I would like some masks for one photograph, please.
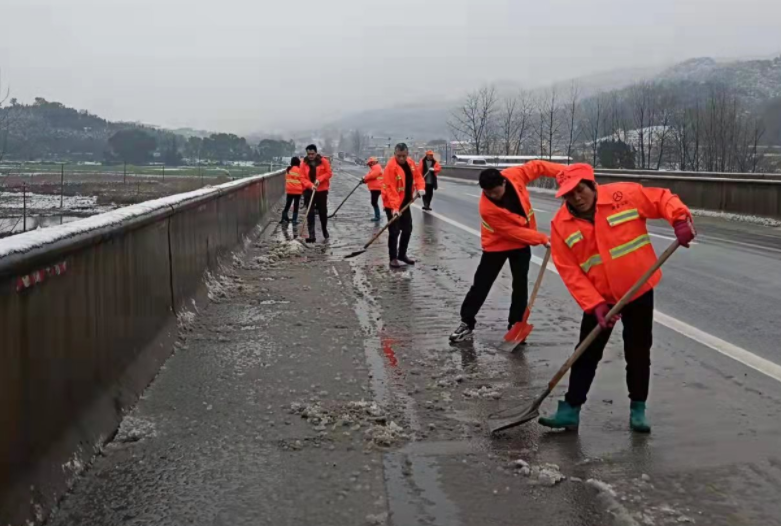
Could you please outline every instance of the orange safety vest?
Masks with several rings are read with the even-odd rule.
[[[320,156],[320,163],[317,167],[315,177],[320,183],[317,189],[317,192],[321,192],[329,190],[330,186],[330,180],[333,174],[330,163],[326,157]],[[302,177],[302,182],[306,191],[310,189],[314,186],[309,177],[310,167],[306,158],[301,160],[300,172]]]
[[[301,176],[300,172],[299,167],[293,165],[286,174],[285,180],[286,182],[286,193],[290,195],[301,195],[303,192],[303,185],[301,180]]]
[[[382,195],[383,204],[384,208],[398,211],[401,207],[405,192],[405,174],[403,169],[393,156],[387,164],[383,174]],[[408,157],[407,162],[413,174],[414,185],[418,191],[425,191],[425,181],[417,169],[414,161]]]
[[[434,163],[431,168],[431,172],[437,177],[441,171],[441,166],[439,162],[434,159]],[[419,169],[424,178],[426,174],[424,173],[425,167],[425,157],[419,162]]]
[[[535,160],[522,165],[505,169],[501,173],[514,188],[518,196],[526,217],[521,216],[499,206],[482,194],[479,204],[479,210],[482,222],[481,229],[481,244],[484,251],[489,252],[498,252],[518,249],[533,245],[546,244],[548,237],[537,231],[536,220],[526,185],[542,176],[554,177],[563,170],[566,166],[545,161]]]
[[[369,171],[364,178],[364,180],[367,184],[368,189],[371,191],[382,191],[383,173],[382,166],[378,163],[372,166]]]
[[[614,183],[598,186],[596,208],[593,222],[575,217],[565,203],[556,214],[551,224],[552,258],[563,280],[573,297],[584,311],[590,312],[601,303],[615,304],[657,260],[646,225],[646,219],[666,219],[670,224],[691,218],[691,213],[678,197],[667,189],[647,188],[635,183]],[[661,279],[661,271],[657,271],[631,300],[633,300],[655,287]]]

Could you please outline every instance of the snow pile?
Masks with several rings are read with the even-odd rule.
[[[739,214],[717,211],[704,210],[700,209],[691,209],[692,214],[695,216],[709,217],[723,219],[730,221],[740,222],[775,228],[781,227],[781,220],[760,216]]]
[[[180,331],[188,331],[194,322],[196,317],[196,313],[188,310],[184,307],[177,315],[177,321],[178,327]]]
[[[365,433],[365,437],[375,445],[379,447],[389,447],[401,440],[405,440],[410,437],[406,434],[405,435],[403,428],[391,420],[387,425],[374,424]]]
[[[462,394],[465,398],[473,398],[492,399],[497,400],[501,398],[502,394],[494,389],[490,386],[482,386],[477,389],[465,389]]]
[[[512,463],[515,468],[519,470],[520,474],[530,479],[533,483],[548,487],[553,487],[567,478],[562,474],[558,465],[549,463],[546,463],[539,466],[532,466],[522,459],[518,459]]]
[[[216,276],[207,270],[205,277],[205,282],[207,289],[207,294],[210,301],[217,303],[230,297],[230,295],[242,286],[243,282],[238,276],[230,275],[218,275]]]
[[[126,443],[137,442],[144,439],[153,438],[157,436],[156,426],[153,422],[138,417],[126,416],[121,423],[118,431],[115,437],[114,441],[118,443]]]
[[[388,447],[400,441],[410,438],[402,426],[388,419],[383,410],[377,403],[361,400],[347,402],[346,404],[331,408],[326,408],[319,402],[310,403],[294,402],[289,405],[289,413],[299,415],[312,425],[314,430],[322,432],[339,432],[349,435],[354,432],[364,429],[364,438],[369,444],[379,447]]]

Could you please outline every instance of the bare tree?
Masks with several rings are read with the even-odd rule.
[[[592,165],[596,168],[598,161],[598,155],[599,143],[602,136],[600,132],[604,129],[605,124],[602,120],[608,121],[605,117],[606,112],[604,110],[605,100],[605,96],[600,93],[590,99],[585,103],[584,108],[585,113],[582,126],[586,131],[588,135],[588,140],[592,153]]]
[[[490,132],[497,109],[498,100],[495,87],[488,85],[467,94],[463,104],[452,112],[448,124],[454,136],[460,140],[467,140],[471,143],[476,155],[484,154],[484,147],[487,136]]]
[[[366,137],[361,130],[356,129],[351,133],[349,142],[350,152],[357,156],[360,156],[366,144]]]
[[[516,137],[514,154],[519,155],[525,149],[525,145],[532,128],[532,124],[533,102],[528,92],[520,89],[516,97],[518,101],[516,114],[517,118]]]
[[[635,85],[630,88],[630,101],[632,118],[637,140],[637,145],[640,156],[640,168],[645,169],[649,168],[651,156],[651,149],[653,145],[653,138],[652,127],[654,116],[654,107],[653,86],[648,80]]]
[[[7,152],[12,116],[11,109],[5,106],[10,97],[10,86],[3,87],[3,82],[2,71],[0,68],[0,160],[1,162]]]
[[[517,98],[512,96],[507,96],[502,99],[502,107],[499,116],[498,122],[501,144],[504,155],[510,155],[514,147],[514,144],[517,139],[518,117],[519,110],[518,105],[519,102]]]
[[[562,124],[561,117],[561,110],[557,96],[557,91],[554,85],[547,93],[544,100],[545,104],[544,108],[545,120],[545,130],[547,142],[548,157],[551,158],[557,149]]]
[[[671,121],[675,112],[676,104],[676,99],[671,90],[664,90],[659,94],[658,103],[658,112],[659,116],[655,130],[655,134],[658,146],[658,153],[656,166],[656,170],[659,170],[664,159],[665,147],[670,130]]]
[[[580,90],[576,83],[572,81],[566,107],[567,117],[567,122],[566,120],[568,138],[567,149],[567,157],[570,158],[572,157],[574,143],[578,138],[581,130],[577,123],[577,113],[579,106]],[[569,165],[569,159],[567,163]]]

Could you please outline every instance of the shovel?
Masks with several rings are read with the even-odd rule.
[[[298,237],[302,237],[304,232],[305,227],[307,226],[308,217],[312,206],[315,199],[316,188],[313,186],[308,206],[307,205],[306,213],[304,216],[301,227],[300,226]]]
[[[334,217],[340,209],[352,195],[362,184],[364,184],[362,179],[349,194],[343,200],[332,214],[328,216],[329,219]]]
[[[343,257],[347,259],[353,258],[364,253],[385,231],[392,223],[399,219],[404,212],[418,199],[419,193],[414,198],[401,209],[398,215],[387,222],[385,226],[364,245],[362,249],[353,252]]]
[[[577,347],[572,355],[558,371],[551,380],[543,392],[528,406],[524,408],[513,408],[489,415],[489,429],[492,434],[533,420],[538,417],[541,404],[548,396],[567,372],[577,360],[593,342],[603,329],[598,324]],[[672,243],[658,259],[624,295],[617,304],[612,307],[606,317],[609,321],[621,311],[637,292],[675,251],[680,246],[677,240]]]
[[[503,350],[511,350],[523,343],[532,331],[534,326],[528,323],[530,312],[542,283],[551,254],[551,248],[549,245],[544,256],[539,273],[528,304],[521,321],[515,323],[503,338],[506,343],[501,345]]]

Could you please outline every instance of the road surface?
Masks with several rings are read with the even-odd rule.
[[[453,347],[447,341],[480,255],[477,186],[443,180],[430,214],[415,209],[412,250],[419,264],[396,272],[388,268],[384,238],[360,257],[346,262],[343,257],[373,235],[368,192],[359,190],[331,223],[332,242],[290,252],[282,229],[271,227],[262,240],[228,262],[221,277],[210,280],[211,304],[184,318],[178,349],[113,440],[78,481],[50,523],[54,525],[250,525],[360,525],[367,524],[460,526],[499,525],[781,525],[781,381],[772,374],[780,361],[777,296],[781,288],[779,232],[712,220],[698,222],[702,235],[697,246],[673,256],[658,294],[650,415],[654,428],[648,437],[629,432],[621,340],[616,333],[600,367],[577,434],[546,432],[534,422],[490,439],[483,424],[488,413],[530,401],[572,351],[581,315],[557,275],[549,271],[533,315],[534,330],[524,350],[510,356],[495,349],[506,326],[510,279],[503,274],[480,315],[475,342]],[[333,208],[350,189],[363,168],[339,165],[330,196]],[[557,203],[545,195],[532,195],[543,231]],[[671,230],[653,224],[656,249],[664,249]],[[566,378],[542,408],[549,412],[566,389]]]

